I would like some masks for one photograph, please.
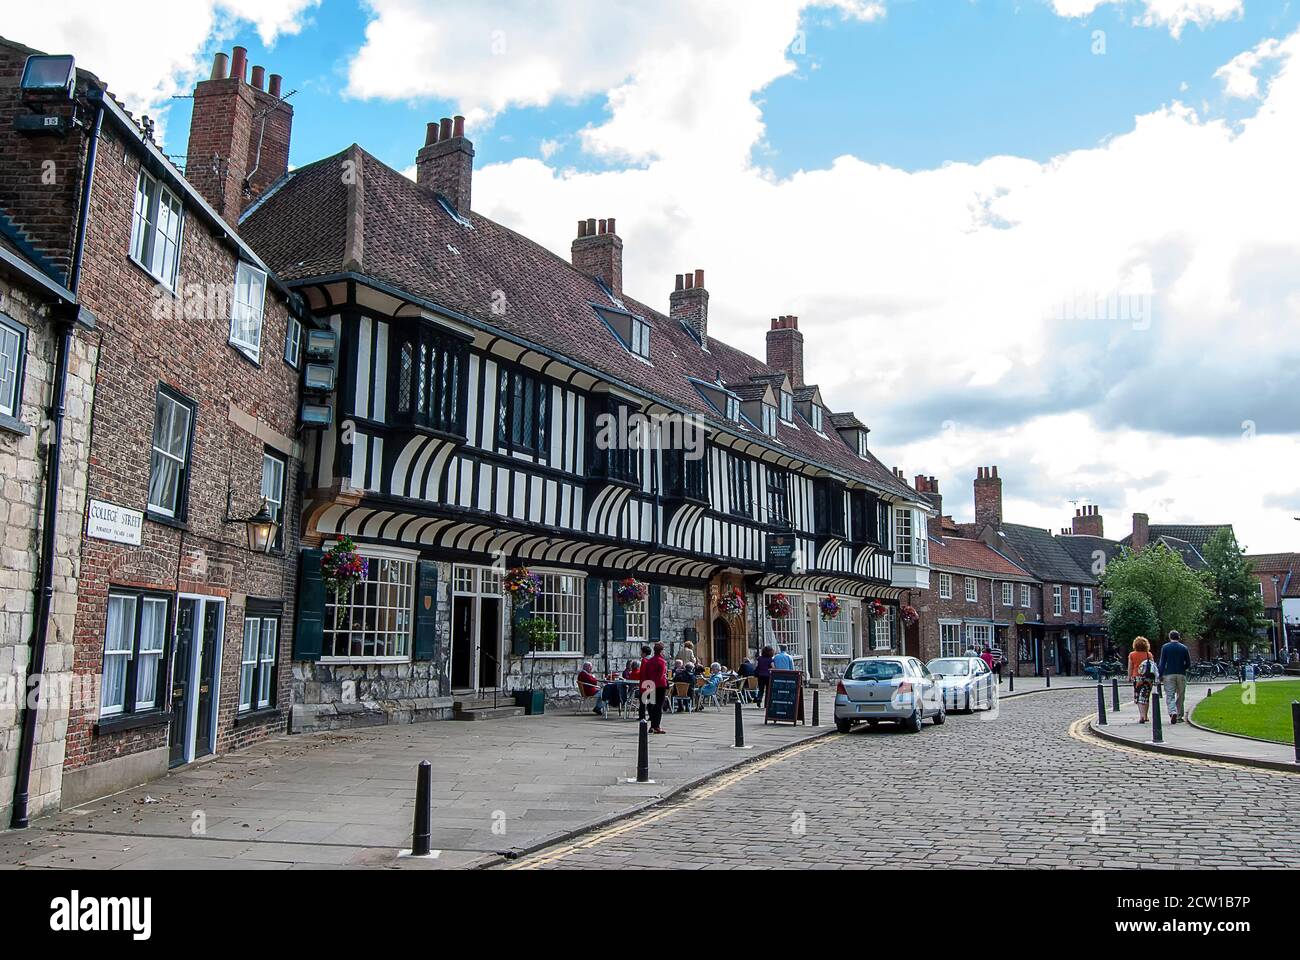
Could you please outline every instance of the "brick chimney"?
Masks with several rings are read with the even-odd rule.
[[[228,59],[225,53],[216,53],[210,78],[196,85],[187,150],[186,177],[230,226],[237,225],[240,213],[287,171],[294,108],[281,99],[281,76],[272,74],[267,89],[261,89],[266,76],[264,66],[253,66],[251,85],[247,79],[247,50],[237,45]]]
[[[426,144],[418,151],[416,180],[420,186],[443,196],[459,214],[466,215],[471,209],[471,192],[474,151],[472,142],[465,136],[463,116],[457,116],[426,125]]]
[[[1132,519],[1133,525],[1131,541],[1131,546],[1134,551],[1139,551],[1145,549],[1149,542],[1149,516],[1144,513],[1134,513]]]
[[[1076,510],[1072,523],[1072,535],[1085,535],[1097,537],[1103,537],[1103,519],[1096,505],[1087,505]]]
[[[768,366],[784,371],[789,377],[795,390],[804,386],[803,337],[798,328],[798,317],[792,316],[772,317],[770,329],[767,333],[766,356]]]
[[[930,519],[928,525],[932,535],[940,535],[943,517],[942,508],[942,498],[936,478],[932,476],[916,475],[914,484],[915,488],[934,509],[936,515]]]
[[[670,295],[670,316],[684,322],[692,329],[703,347],[708,348],[707,327],[709,295],[704,284],[704,272],[701,268],[692,272],[676,275],[675,288]]]
[[[974,495],[975,523],[978,528],[989,526],[1000,527],[1003,519],[1002,485],[997,466],[978,468],[977,476],[974,482]]]
[[[616,222],[614,218],[598,219],[579,220],[577,235],[571,247],[571,262],[575,268],[602,281],[616,297],[622,297],[622,242],[616,233]]]

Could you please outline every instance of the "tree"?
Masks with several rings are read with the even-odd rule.
[[[1154,610],[1157,630],[1152,638],[1157,648],[1174,629],[1188,637],[1199,635],[1212,594],[1199,575],[1188,567],[1179,555],[1161,542],[1138,552],[1127,551],[1109,563],[1102,579],[1103,588],[1109,593],[1113,604],[1130,593],[1144,595]]]
[[[1209,568],[1203,575],[1212,595],[1206,618],[1206,635],[1220,645],[1220,650],[1235,650],[1239,647],[1246,654],[1266,647],[1266,640],[1259,632],[1259,627],[1269,623],[1264,618],[1264,604],[1252,572],[1252,567],[1230,529],[1224,528],[1216,532],[1207,543],[1203,554]]]
[[[1133,640],[1140,635],[1152,640],[1159,637],[1160,631],[1156,610],[1146,595],[1136,591],[1126,591],[1112,598],[1107,607],[1106,616],[1107,630],[1112,640],[1124,651],[1132,649]]]

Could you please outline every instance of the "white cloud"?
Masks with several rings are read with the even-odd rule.
[[[1254,99],[1260,97],[1260,80],[1257,72],[1262,66],[1278,59],[1282,52],[1281,42],[1276,39],[1267,39],[1251,50],[1239,54],[1217,71],[1215,77],[1222,80],[1227,96],[1244,99]]]
[[[114,0],[110,3],[87,0],[56,0],[44,3],[11,3],[6,5],[4,35],[46,52],[75,52],[78,66],[97,74],[136,115],[146,113],[161,121],[175,93],[188,93],[196,81],[205,77],[211,65],[201,56],[213,41],[229,37],[241,21],[254,25],[263,44],[271,44],[281,35],[297,33],[303,23],[303,15],[320,0],[171,0],[163,5],[151,0]]]
[[[1211,23],[1241,16],[1244,11],[1244,0],[1140,0],[1144,11],[1133,22],[1146,26],[1160,26],[1168,28],[1173,36],[1178,37],[1186,25],[1191,24],[1203,27]],[[1050,0],[1054,11],[1060,16],[1076,18],[1087,17],[1103,5],[1130,6],[1130,0]]]

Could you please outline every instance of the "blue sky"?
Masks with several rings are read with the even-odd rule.
[[[1180,36],[1134,23],[1130,8],[1103,6],[1085,18],[1062,18],[1037,0],[989,0],[938,3],[912,0],[890,4],[886,18],[865,22],[847,20],[830,11],[808,10],[788,52],[798,71],[776,80],[757,95],[768,132],[754,159],[779,175],[825,166],[842,153],[912,171],[1006,154],[1040,160],[1131,130],[1134,117],[1177,99],[1229,116],[1233,108],[1213,74],[1218,67],[1265,38],[1292,32],[1300,20],[1300,6],[1289,3],[1249,3],[1241,17],[1185,29]],[[219,46],[247,45],[251,60],[285,76],[296,110],[292,162],[301,165],[356,141],[400,170],[411,163],[426,120],[456,111],[458,103],[434,97],[362,100],[346,94],[348,65],[363,44],[369,11],[348,0],[323,0],[296,35],[280,35],[269,50],[246,22]],[[561,139],[608,116],[604,93],[504,111],[475,142],[480,165],[540,154],[542,141]],[[182,153],[190,119],[185,101],[175,101],[167,121],[167,150]],[[584,151],[572,139],[552,160],[577,170],[606,169],[611,162]],[[1094,53],[1096,30],[1105,31],[1105,54]]]

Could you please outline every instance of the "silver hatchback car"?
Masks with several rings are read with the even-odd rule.
[[[842,733],[848,733],[855,724],[865,721],[873,727],[883,720],[899,723],[912,732],[920,732],[924,718],[932,718],[934,725],[944,724],[946,717],[945,708],[936,683],[925,666],[917,658],[900,656],[878,656],[853,660],[837,685],[834,713],[837,730]]]
[[[996,676],[981,658],[964,656],[931,659],[926,665],[932,677],[938,685],[946,708],[954,711],[961,710],[972,713],[977,709],[989,710],[996,706],[998,690]]]

